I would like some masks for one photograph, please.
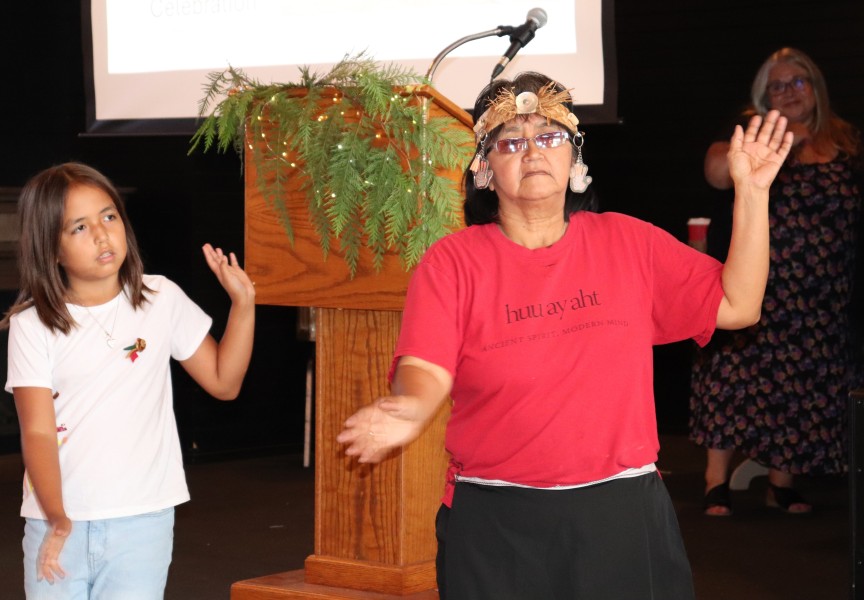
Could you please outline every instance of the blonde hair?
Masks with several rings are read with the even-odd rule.
[[[861,152],[860,143],[860,133],[855,127],[832,112],[824,76],[819,68],[811,58],[803,52],[793,48],[785,47],[775,52],[765,60],[757,72],[751,87],[751,100],[754,111],[763,116],[771,109],[767,87],[771,69],[779,63],[791,63],[803,69],[807,75],[815,97],[815,110],[807,125],[813,137],[813,144],[818,151],[828,154],[837,154],[853,158],[858,157]]]

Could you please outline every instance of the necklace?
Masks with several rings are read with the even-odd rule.
[[[110,332],[106,327],[105,328],[102,324],[92,313],[87,306],[81,305],[85,310],[93,321],[100,327],[105,335],[107,346],[113,349],[116,343],[116,339],[113,336],[113,332],[116,325],[117,316],[119,312],[120,296],[123,294],[118,294],[115,300],[114,316]]]

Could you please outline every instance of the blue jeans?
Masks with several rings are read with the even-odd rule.
[[[53,585],[45,580],[37,581],[37,559],[38,551],[47,530],[47,521],[27,518],[22,546],[24,551],[24,586],[28,600],[162,600],[173,549],[174,507],[150,513],[128,517],[89,521],[74,521],[71,532],[60,554],[59,561],[66,574],[65,578],[55,577]]]

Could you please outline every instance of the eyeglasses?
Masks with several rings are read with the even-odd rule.
[[[527,151],[529,140],[533,140],[538,148],[548,149],[558,147],[570,140],[570,133],[562,131],[555,131],[536,135],[532,138],[510,138],[500,139],[495,142],[492,147],[502,154],[510,154]]]
[[[809,78],[802,76],[797,76],[788,81],[775,81],[767,83],[767,90],[770,95],[778,96],[784,93],[789,87],[794,91],[803,91],[808,83],[810,82]]]

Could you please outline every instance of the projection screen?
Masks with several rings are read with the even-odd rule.
[[[86,135],[168,135],[193,133],[208,74],[232,66],[263,82],[298,82],[300,65],[322,74],[343,57],[363,52],[378,62],[398,64],[425,76],[439,52],[463,38],[494,31],[500,26],[521,26],[530,10],[541,7],[549,18],[532,41],[519,51],[500,76],[507,78],[527,69],[543,72],[570,87],[581,119],[585,123],[613,122],[617,119],[613,0],[440,0],[433,2],[410,0],[317,0],[309,3],[292,0],[82,0],[87,107]],[[492,35],[461,44],[443,59],[434,73],[433,87],[460,106],[469,110],[481,88],[489,82],[493,68],[510,45],[509,37]]]

